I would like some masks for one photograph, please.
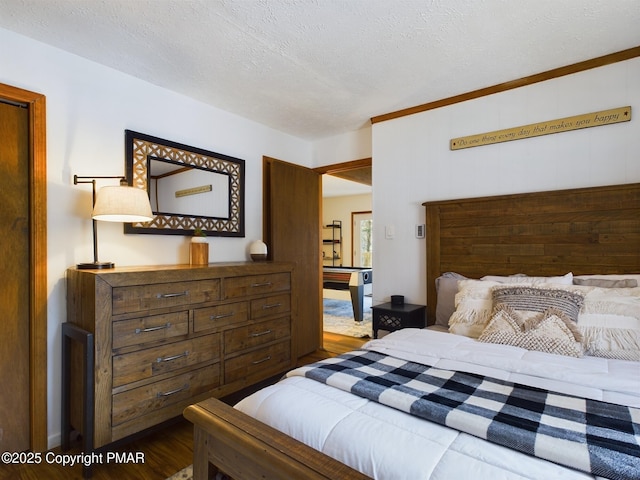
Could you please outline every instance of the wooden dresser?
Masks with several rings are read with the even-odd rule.
[[[86,403],[93,403],[93,448],[100,447],[182,414],[185,407],[207,398],[224,396],[291,368],[295,362],[292,340],[293,310],[292,263],[248,262],[192,266],[186,265],[114,268],[110,270],[79,270],[73,267],[67,271],[67,300],[68,322],[93,335],[93,388],[88,400],[83,401],[83,352],[74,341],[70,348],[70,422],[76,430],[85,431],[82,418]]]

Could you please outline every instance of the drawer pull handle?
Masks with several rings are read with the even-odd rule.
[[[210,320],[215,320],[230,317],[234,316],[235,315],[234,311],[229,313],[217,315],[212,315],[210,316]]]
[[[277,304],[273,304],[263,305],[263,310],[274,308],[282,306],[282,303],[275,303]]]
[[[189,351],[185,351],[184,353],[166,357],[158,357],[156,361],[158,363],[166,362],[175,360],[189,355]]]
[[[262,287],[271,286],[272,284],[272,282],[265,282],[263,283],[257,283],[251,284],[252,289],[253,288]]]
[[[175,394],[189,389],[191,385],[187,384],[186,384],[181,387],[171,391],[165,392],[158,392],[157,394],[157,398],[167,397]]]
[[[254,365],[260,364],[268,361],[271,360],[272,357],[270,355],[260,360],[254,361],[251,363]]]
[[[257,333],[253,333],[249,336],[254,337],[258,337],[270,334],[273,331],[269,330],[268,330],[261,332]]]
[[[161,299],[172,298],[177,297],[186,296],[190,293],[187,291],[183,291],[185,292],[172,293],[168,293],[164,294],[160,293],[156,295],[156,298]]]
[[[137,328],[135,329],[135,333],[137,334],[151,332],[170,328],[172,323],[168,322],[164,325],[159,325],[161,326],[142,328],[144,329]]]

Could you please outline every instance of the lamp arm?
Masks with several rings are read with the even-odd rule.
[[[95,179],[119,179],[126,182],[126,176],[90,176],[92,177],[74,175],[74,185],[82,183],[95,183]]]

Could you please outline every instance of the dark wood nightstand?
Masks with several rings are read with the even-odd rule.
[[[403,304],[397,305],[390,303],[385,303],[372,307],[373,335],[374,339],[378,337],[378,330],[381,329],[389,332],[409,327],[424,328],[426,324],[426,306],[422,305],[408,304]]]

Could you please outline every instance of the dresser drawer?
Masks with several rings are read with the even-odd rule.
[[[248,307],[248,302],[239,302],[235,303],[204,308],[194,310],[194,332],[199,332],[209,330],[222,328],[231,325],[248,321],[249,316]]]
[[[120,287],[114,287],[112,295],[112,309],[114,315],[142,311],[147,311],[155,309],[196,304],[220,299],[220,279],[208,279],[204,280],[155,284]]]
[[[284,317],[272,321],[262,322],[249,325],[229,330],[224,333],[224,350],[225,354],[229,354],[271,342],[278,339],[285,338],[290,336],[290,317]]]
[[[291,287],[290,273],[274,273],[276,274],[255,275],[225,279],[224,290],[225,299],[227,299],[266,294],[284,291],[289,291]]]
[[[157,375],[177,370],[186,367],[220,359],[220,334],[213,334],[197,338],[146,349],[113,357],[113,388],[140,380],[151,378]]]
[[[290,312],[290,294],[281,294],[252,300],[250,310],[252,319],[257,319],[273,315],[286,313]]]
[[[256,350],[246,354],[235,357],[225,361],[224,370],[224,377],[225,383],[227,383],[261,374],[266,371],[272,370],[276,373],[277,368],[287,369],[290,365],[290,342],[287,340],[274,345]]]
[[[218,363],[209,366],[134,389],[113,396],[112,425],[116,426],[122,423],[145,415],[167,406],[186,400],[194,396],[214,389],[220,385],[220,367]],[[144,420],[141,420],[141,430],[149,425],[144,424]]]
[[[189,327],[188,317],[188,311],[182,311],[165,314],[148,316],[146,317],[113,322],[112,327],[113,342],[112,347],[114,349],[135,345],[141,345],[152,342],[169,339],[180,336],[187,335]]]

